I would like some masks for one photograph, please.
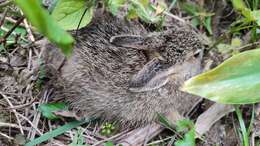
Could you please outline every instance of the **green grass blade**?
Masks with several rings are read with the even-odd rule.
[[[24,145],[27,146],[33,146],[41,143],[55,137],[60,135],[69,130],[86,123],[90,122],[94,120],[94,118],[90,118],[90,119],[79,121],[74,121],[60,127],[52,131],[48,132],[37,138],[31,141]]]
[[[252,109],[250,121],[247,131],[248,134],[250,134],[253,127],[255,116],[255,106],[253,103],[252,108]]]
[[[244,120],[243,119],[242,114],[239,108],[239,106],[235,106],[235,109],[239,122],[242,133],[243,141],[243,146],[249,146],[249,139],[246,127],[245,126]]]

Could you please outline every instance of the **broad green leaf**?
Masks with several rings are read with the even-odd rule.
[[[60,118],[53,113],[53,112],[63,110],[67,110],[67,106],[63,103],[48,103],[46,104],[41,104],[39,107],[39,109],[43,115],[45,117],[51,120],[54,120]]]
[[[27,18],[32,24],[40,32],[45,36],[52,42],[56,44],[59,48],[60,47],[65,55],[69,55],[71,54],[74,41],[70,34],[69,34],[58,26],[58,25],[49,15],[41,6],[38,0],[14,0],[14,1],[18,7],[19,6]]]
[[[108,0],[107,4],[108,2],[108,7],[110,11],[113,15],[116,15],[118,11],[118,9],[127,1],[125,0]]]
[[[90,119],[79,121],[74,121],[60,127],[52,131],[48,132],[33,140],[24,145],[25,146],[34,146],[50,139],[60,135],[67,131],[83,124],[88,123],[94,120],[95,119],[91,118]]]
[[[88,24],[89,24],[93,16],[93,5],[91,1],[81,0],[59,0],[57,4],[52,13],[53,18],[55,19],[62,28],[66,30],[70,30],[77,29],[78,26],[78,24],[80,29]],[[84,16],[83,16],[85,10],[86,10],[87,8],[87,10]],[[80,23],[81,17],[82,19],[81,23]]]
[[[196,76],[186,81],[182,89],[184,91],[221,103],[230,104],[244,104],[260,102],[260,49],[256,49],[237,54],[225,61],[220,65],[214,69]]]

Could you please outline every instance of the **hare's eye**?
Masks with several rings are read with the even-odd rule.
[[[202,49],[198,49],[196,52],[195,51],[193,56],[196,57],[203,56],[204,50]]]

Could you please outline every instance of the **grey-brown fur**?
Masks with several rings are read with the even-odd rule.
[[[189,111],[198,98],[179,91],[180,85],[187,79],[196,74],[200,71],[200,63],[198,58],[194,57],[194,54],[197,50],[202,49],[202,45],[195,34],[191,30],[184,27],[180,28],[174,27],[174,29],[159,33],[155,33],[149,34],[138,22],[129,22],[121,18],[117,18],[107,14],[97,14],[91,24],[85,28],[80,29],[76,37],[77,42],[73,52],[72,57],[68,59],[61,70],[62,78],[62,88],[56,89],[56,96],[65,97],[73,109],[85,117],[92,116],[97,116],[103,119],[117,121],[122,124],[135,125],[140,125],[148,123],[156,119],[157,113],[166,114],[172,111],[176,110],[182,114]],[[111,43],[111,37],[124,34],[143,36],[145,41],[137,43],[137,47],[127,47],[123,45],[119,45]],[[161,58],[158,63],[164,62],[159,65],[159,70],[154,70],[155,73],[148,71],[149,76],[141,72],[146,68],[150,70],[147,65],[154,57],[149,57],[146,50],[158,53]],[[130,90],[130,82],[137,82],[137,86]],[[148,78],[143,81],[138,80],[138,77],[143,78]],[[174,70],[172,74],[167,74],[170,70]]]

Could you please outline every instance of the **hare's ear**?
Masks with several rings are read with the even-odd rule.
[[[117,36],[112,36],[110,39],[110,43],[111,43],[115,45],[123,47],[127,47],[137,49],[144,50],[144,44],[143,46],[144,41],[144,37],[140,35],[115,35]]]
[[[168,78],[171,73],[174,73],[172,72],[170,73],[169,69],[165,63],[161,60],[158,58],[154,58],[154,59],[150,61],[136,74],[133,77],[130,81],[129,84],[129,90],[133,92],[143,92],[152,90],[157,89],[163,86],[168,82],[169,78]]]

